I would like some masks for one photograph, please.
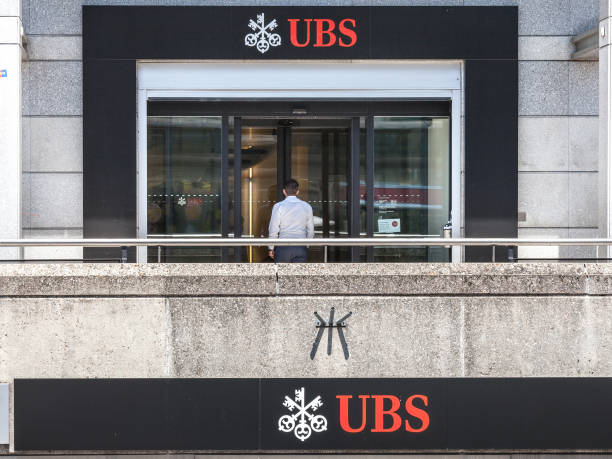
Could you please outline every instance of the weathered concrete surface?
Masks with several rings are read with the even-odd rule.
[[[0,265],[0,296],[161,296],[165,297],[234,296],[357,295],[396,295],[401,296],[444,295],[612,295],[612,265],[580,264],[310,264],[306,265],[274,264],[151,264],[145,265],[123,264],[32,264],[28,265]]]
[[[276,279],[275,266],[271,264],[211,264],[207,265],[187,264],[150,264],[146,265],[126,264],[25,264],[21,265],[0,265],[0,296],[141,296],[145,297],[158,296],[256,295],[269,295],[274,293]]]
[[[285,297],[281,298],[178,298],[169,300],[172,323],[172,349],[175,374],[181,377],[367,377],[390,376],[419,377],[461,376],[460,347],[460,330],[456,326],[460,321],[460,298],[339,297]],[[350,354],[349,360],[344,359],[337,331],[333,332],[331,357],[327,355],[328,333],[324,334],[314,360],[310,360],[310,352],[318,330],[313,312],[317,310],[323,317],[328,316],[331,306],[336,308],[336,319],[350,311],[354,314],[347,322],[345,334]]]
[[[182,376],[186,377],[389,376],[612,376],[612,267],[607,265],[278,265],[7,265],[0,268],[0,381],[21,377],[143,377]],[[333,355],[326,356],[327,334],[323,338],[315,360],[308,358],[316,334],[314,310],[325,316],[333,305],[339,314],[353,311],[346,333],[351,359],[344,360],[336,332],[333,336]]]
[[[413,459],[491,459],[492,455],[480,454],[411,454],[407,455],[397,454],[392,455],[376,454],[360,454],[356,455],[344,454],[333,454],[333,459],[395,459],[408,456]],[[116,455],[79,455],[78,459],[139,459],[158,458],[162,456],[167,459],[244,459],[246,455],[218,454],[162,454]],[[542,457],[546,459],[601,459],[610,455],[586,454],[495,454],[494,459],[530,459]],[[295,459],[297,455],[269,454],[249,454],[248,459]],[[310,459],[329,459],[331,455],[321,454],[299,454],[299,458]],[[35,455],[11,455],[16,459],[47,459],[49,456]],[[75,455],[54,455],[54,459],[75,459]]]
[[[169,347],[167,331],[168,325],[164,300],[160,298],[0,298],[0,381],[10,381],[15,378],[128,377],[155,377],[167,375],[168,365],[167,358]]]
[[[572,376],[612,376],[612,302],[610,297],[548,297],[544,298],[524,297],[493,297],[489,298],[463,298],[464,310],[463,318],[464,326],[464,354],[465,376],[478,377],[510,377],[543,376],[559,377]]]
[[[78,459],[139,459],[158,458],[162,456],[167,459],[244,459],[246,455],[218,454],[162,454],[116,455],[79,455]],[[333,454],[333,459],[395,459],[408,456],[413,459],[491,459],[491,455],[481,454],[414,454],[406,455],[396,454],[392,455],[376,454],[361,454],[357,455],[343,454]],[[586,454],[494,454],[495,459],[530,459],[542,457],[546,459],[601,459],[610,455]],[[269,454],[249,454],[248,459],[295,459],[297,455]],[[299,458],[310,459],[329,459],[331,455],[321,454],[299,454]],[[49,456],[35,455],[11,455],[16,459],[45,459]],[[54,459],[75,459],[75,455],[54,455]]]
[[[450,265],[356,265],[91,265],[0,265],[0,382],[13,382],[14,378],[228,377],[531,377],[612,376],[612,265]],[[328,335],[324,334],[314,360],[309,357],[317,331],[314,310],[326,318],[332,305],[338,317],[352,310],[345,333],[351,358],[345,361],[336,330],[333,334],[332,354],[326,355]]]
[[[381,294],[396,295],[516,295],[520,294],[533,295],[545,295],[556,294],[573,295],[588,294],[590,265],[574,264],[330,264],[323,265],[319,264],[300,265],[278,264],[278,294],[363,295]],[[608,273],[612,276],[612,269],[604,270],[597,273]],[[608,291],[612,294],[612,283]],[[606,287],[600,287],[600,291],[604,291]]]
[[[175,375],[183,377],[484,377],[567,376],[612,376],[612,302],[606,297],[539,298],[527,297],[377,297],[345,298],[290,297],[265,299],[169,299],[172,322],[172,350]],[[344,360],[337,334],[334,332],[332,356],[326,354],[327,335],[322,339],[317,356],[311,362],[309,355],[316,333],[313,309],[326,313],[333,304],[338,314],[353,311],[346,330],[350,359]]]
[[[32,265],[0,266],[0,381],[11,381],[16,377],[437,377],[490,376],[612,376],[612,266],[603,265],[352,265]],[[327,334],[323,336],[315,360],[309,359],[316,332],[314,310],[326,317],[332,305],[340,315],[353,311],[345,331],[351,359],[344,360],[337,332],[333,333],[333,355],[326,354]]]

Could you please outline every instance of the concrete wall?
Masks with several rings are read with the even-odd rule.
[[[612,266],[567,264],[450,265],[399,264],[391,265],[256,265],[234,264],[208,265],[125,265],[43,264],[39,265],[0,265],[0,382],[12,383],[15,378],[198,377],[525,377],[612,376]],[[332,305],[338,315],[352,311],[345,333],[351,358],[345,360],[336,334],[331,357],[325,353],[326,337],[313,361],[309,356],[317,331],[313,310],[327,316]]]
[[[548,454],[544,455],[536,454],[495,454],[496,459],[530,459],[538,457],[544,457],[548,459],[572,459],[576,458],[585,459],[600,459],[607,456],[594,454],[563,454],[556,455]],[[434,454],[412,454],[408,456],[412,459],[460,459],[464,458],[477,459],[490,459],[491,455],[463,454],[452,454],[448,455]],[[174,454],[164,454],[163,456],[169,459],[179,458],[184,459],[244,459],[245,456],[237,455],[229,455]],[[334,454],[334,459],[396,459],[403,456],[398,454],[392,455],[348,455]],[[117,455],[101,455],[89,456],[81,455],[77,456],[61,455],[54,455],[54,459],[66,459],[70,458],[89,459],[117,459]],[[295,458],[297,455],[289,455],[273,454],[267,455],[262,454],[258,455],[248,455],[252,459],[259,459],[263,458],[278,459],[286,459]],[[120,459],[138,459],[157,458],[160,456],[148,454],[140,455],[122,455]],[[299,457],[305,459],[329,459],[329,455],[300,454]],[[28,455],[26,456],[16,455],[12,457],[23,459],[38,459],[45,458],[48,456],[40,456]]]
[[[519,5],[519,81],[519,210],[526,218],[518,223],[520,237],[595,237],[597,233],[598,62],[572,62],[570,37],[598,25],[599,0],[390,0],[381,3],[370,0],[300,0],[291,4],[344,5],[396,4],[409,5]],[[263,4],[259,1],[195,0],[23,0],[23,22],[30,41],[28,59],[24,64],[23,141],[24,150],[23,169],[23,228],[25,237],[78,237],[82,235],[82,113],[81,4],[160,5]],[[543,249],[521,249],[520,256],[593,256],[593,249],[553,248]],[[30,258],[63,256],[76,258],[82,254],[80,249],[29,249],[25,250]],[[265,4],[286,4],[286,1],[268,0]]]
[[[139,265],[47,265],[0,265],[0,382],[12,383],[15,378],[194,377],[449,377],[612,376],[612,265],[492,265],[433,265],[411,264],[381,265]],[[345,333],[351,358],[345,360],[336,334],[331,357],[325,353],[326,337],[313,361],[309,356],[317,331],[313,310],[327,316],[332,305],[338,315],[352,311]]]
[[[274,266],[268,265],[48,265],[0,266],[0,382],[10,382],[17,377],[437,377],[612,376],[612,267],[589,265],[404,265],[363,267],[358,265]],[[351,357],[345,361],[336,335],[332,356],[327,356],[322,348],[313,361],[308,357],[317,331],[313,310],[327,316],[332,305],[339,315],[352,311],[346,334]]]

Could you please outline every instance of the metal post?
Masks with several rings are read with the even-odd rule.
[[[492,262],[495,263],[496,261],[496,247],[494,244],[492,247]]]
[[[282,190],[284,183],[287,179],[285,175],[286,150],[285,152],[286,144],[285,139],[287,128],[285,127],[279,122],[277,129],[277,196],[276,198],[277,202],[283,201],[284,197],[282,193]]]
[[[233,148],[234,158],[234,167],[233,171],[234,175],[234,201],[233,205],[234,231],[234,237],[239,239],[242,235],[242,190],[241,186],[242,174],[242,169],[241,146],[242,145],[241,134],[242,125],[240,117],[234,117],[234,144]],[[234,262],[242,262],[242,252],[241,248],[237,247],[234,250]]]
[[[599,48],[599,147],[599,232],[601,237],[609,238],[612,234],[612,107],[612,0],[600,0]],[[611,246],[602,246],[597,249],[597,257],[608,258],[612,256]]]
[[[164,203],[165,209],[165,234],[171,234],[171,229],[174,223],[174,189],[173,180],[172,157],[172,150],[171,137],[172,133],[170,127],[166,125],[165,130],[165,199]]]
[[[366,237],[373,237],[374,233],[374,176],[374,117],[370,114],[366,119]],[[369,263],[374,261],[374,247],[366,247],[366,259]]]
[[[121,263],[127,263],[128,257],[128,250],[127,246],[121,246]]]
[[[221,204],[221,233],[223,238],[227,238],[229,233],[229,178],[228,174],[229,164],[229,133],[228,118],[225,114],[221,119]],[[222,262],[228,262],[228,248],[222,245],[221,250],[221,258]]]
[[[324,246],[324,263],[327,263],[328,261],[328,246]]]
[[[351,130],[350,167],[349,219],[349,232],[352,238],[360,238],[360,117],[352,117]],[[350,262],[358,262],[360,257],[360,246],[354,246],[350,248]]]
[[[157,253],[157,262],[160,263],[161,263],[161,246],[156,247],[158,248]]]

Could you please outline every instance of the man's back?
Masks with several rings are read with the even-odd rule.
[[[287,196],[284,200],[275,204],[273,208],[269,226],[269,238],[314,238],[314,224],[312,207],[307,203],[294,196]]]

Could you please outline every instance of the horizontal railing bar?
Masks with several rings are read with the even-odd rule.
[[[612,245],[612,239],[528,239],[506,238],[420,238],[398,237],[396,238],[324,238],[304,239],[240,238],[178,238],[174,239],[160,238],[136,239],[14,239],[0,240],[0,247],[67,247],[71,246],[84,247],[135,247],[142,246],[183,247],[233,247],[256,246],[339,246],[411,247],[420,246],[486,246],[490,247],[515,246],[608,246]]]

